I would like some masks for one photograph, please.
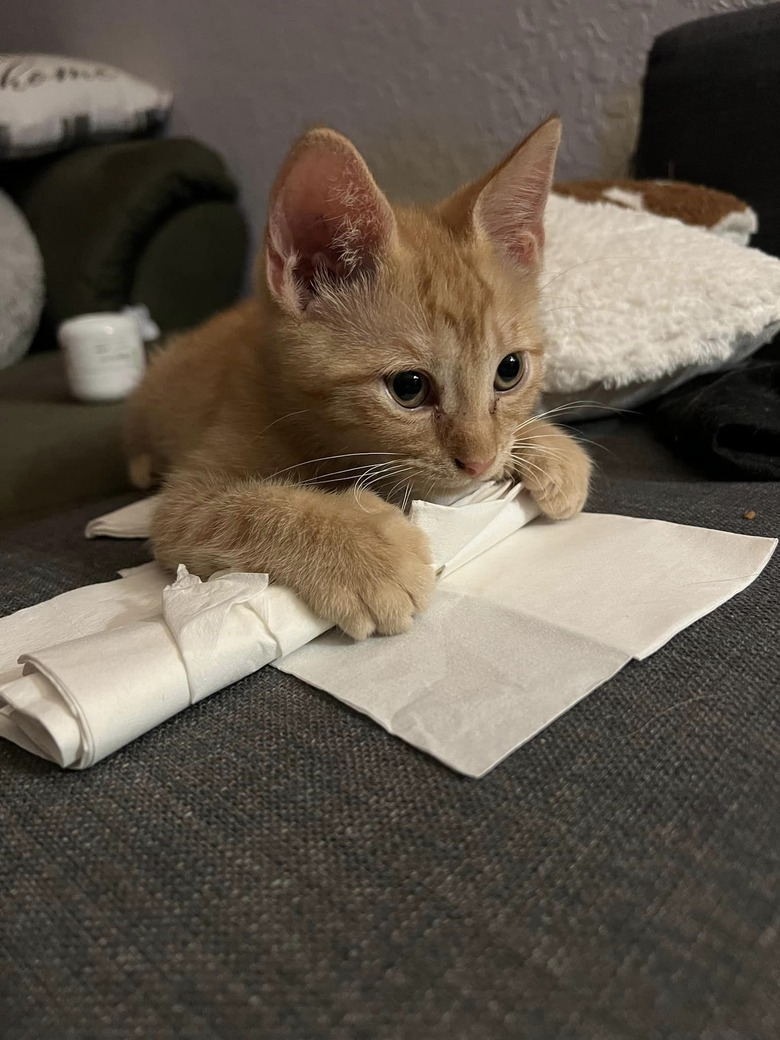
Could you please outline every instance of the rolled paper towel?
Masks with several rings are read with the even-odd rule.
[[[18,670],[0,657],[0,677],[12,680],[0,687],[0,734],[64,767],[87,768],[192,704],[304,645],[332,626],[317,617],[287,588],[270,585],[266,574],[222,572],[203,582],[180,565],[175,583],[168,585],[165,572],[154,563],[130,571],[121,581],[83,588],[0,621],[21,651]],[[480,490],[449,506],[415,501],[410,517],[428,533],[437,567],[443,574],[482,553],[538,515],[538,508],[519,486],[507,483]],[[151,497],[89,523],[86,536],[147,537],[156,501]],[[67,610],[57,601],[70,596]]]
[[[58,764],[75,768],[88,767],[189,706],[321,634],[331,625],[315,617],[288,589],[268,586],[267,575],[226,573],[204,583],[181,566],[175,583],[163,589],[159,616],[131,622],[22,655],[23,676],[2,688],[0,695],[13,710],[11,720],[26,739],[25,746],[36,745]],[[149,582],[152,587],[159,578],[150,571]]]

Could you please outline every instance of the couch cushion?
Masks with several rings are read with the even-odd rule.
[[[79,149],[48,163],[37,164],[9,179],[9,190],[17,199],[39,241],[46,269],[47,295],[43,326],[50,336],[61,321],[82,313],[120,310],[129,303],[146,304],[164,334],[191,326],[234,302],[240,292],[247,249],[246,223],[235,205],[238,189],[220,157],[212,150],[194,140],[171,138],[125,142]]]
[[[48,54],[0,54],[0,159],[34,156],[72,147],[91,141],[145,133],[155,129],[168,117],[172,95],[109,65]]]
[[[70,506],[120,492],[128,486],[121,444],[123,404],[86,404],[75,401],[69,396],[60,353],[51,351],[30,356],[15,366],[0,373],[0,527],[8,526]]]
[[[751,244],[780,257],[780,208],[777,201],[780,178],[780,151],[777,146],[777,128],[780,121],[780,5],[772,3],[694,21],[661,34],[652,45],[644,81],[642,120],[635,160],[636,175],[645,178],[666,178],[688,181],[731,192],[748,202],[758,214],[759,229]]]

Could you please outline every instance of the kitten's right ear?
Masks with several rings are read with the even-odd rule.
[[[487,236],[513,264],[523,269],[534,268],[539,262],[544,244],[544,213],[552,181],[556,156],[561,136],[561,124],[557,118],[551,118],[536,129],[500,163],[480,179],[464,186],[438,206],[439,214],[456,233],[472,233]]]
[[[302,314],[317,296],[318,286],[328,283],[336,287],[373,270],[395,238],[395,220],[391,207],[375,182],[363,158],[349,140],[332,130],[322,128],[309,131],[292,148],[281,168],[272,189],[265,238],[266,277],[270,291],[279,304],[292,313]]]

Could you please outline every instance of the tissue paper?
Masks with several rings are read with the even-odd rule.
[[[266,575],[222,573],[203,583],[180,567],[175,583],[155,563],[132,569],[120,580],[71,592],[0,621],[0,735],[67,768],[87,768],[181,710],[270,662],[343,700],[401,738],[469,776],[479,777],[621,668],[629,659],[646,657],[676,633],[748,585],[763,568],[777,543],[771,540],[623,517],[586,514],[559,524],[542,519],[534,502],[515,485],[485,486],[453,505],[413,502],[410,516],[428,535],[439,581],[431,606],[405,635],[354,643],[316,616],[288,589],[268,584]],[[155,504],[151,498],[92,522],[87,536],[146,537]]]

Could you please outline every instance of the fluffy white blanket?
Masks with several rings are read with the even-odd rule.
[[[771,339],[780,328],[780,260],[718,234],[671,219],[603,203],[589,203],[552,195],[547,207],[543,308],[549,336],[545,385],[549,404],[587,400],[629,408],[705,371],[726,367],[745,358]],[[568,418],[600,414],[600,410],[584,404],[566,413]]]

